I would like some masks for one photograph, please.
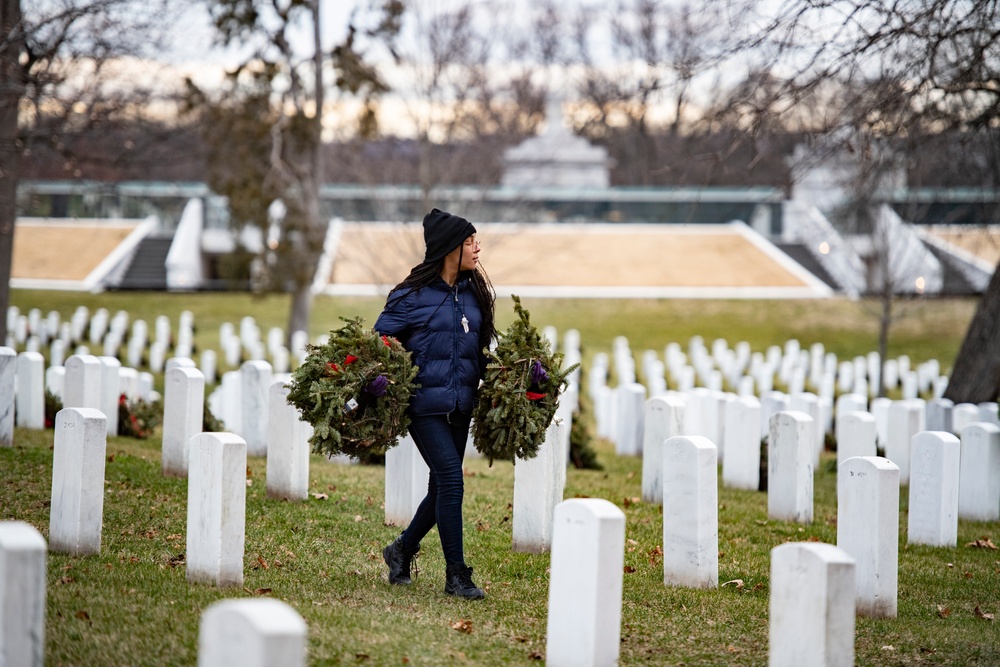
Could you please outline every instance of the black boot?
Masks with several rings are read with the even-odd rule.
[[[485,592],[474,584],[471,577],[473,569],[467,566],[463,563],[456,563],[452,564],[448,564],[446,570],[446,579],[445,594],[461,597],[468,599],[483,599],[485,596]]]
[[[382,553],[385,562],[389,568],[389,584],[408,585],[412,583],[410,572],[411,563],[413,559],[419,551],[419,546],[415,551],[407,552],[404,548],[402,541],[402,535],[384,548]]]

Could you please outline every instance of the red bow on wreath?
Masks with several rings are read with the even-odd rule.
[[[541,393],[529,391],[525,394],[529,401],[536,401],[542,399],[547,395],[545,393]]]

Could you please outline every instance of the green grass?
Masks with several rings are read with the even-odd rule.
[[[185,548],[185,482],[160,476],[159,441],[113,438],[108,442],[102,548],[100,556],[49,555],[46,664],[53,665],[194,665],[200,615],[209,604],[222,598],[267,595],[286,601],[304,617],[309,627],[309,664],[528,664],[544,653],[549,557],[511,552],[512,466],[469,459],[465,516],[467,558],[489,597],[481,603],[454,600],[443,595],[444,567],[435,530],[426,538],[413,587],[389,587],[379,551],[398,531],[383,525],[383,468],[334,465],[317,456],[311,460],[310,493],[326,493],[329,499],[287,503],[264,498],[264,460],[251,458],[246,517],[245,588],[220,589],[186,583],[184,566],[175,564]],[[709,591],[664,588],[661,557],[662,516],[658,506],[640,502],[641,461],[617,456],[602,442],[599,448],[605,471],[569,471],[566,496],[604,497],[622,507],[628,520],[623,589],[621,664],[763,665],[767,659],[769,551],[786,540],[836,542],[833,454],[828,454],[816,478],[815,520],[809,527],[767,519],[766,494],[720,488],[720,583],[742,580]],[[1000,613],[1000,553],[964,546],[986,534],[996,539],[999,525],[960,522],[958,548],[905,547],[905,489],[900,504],[899,617],[885,620],[857,619],[856,646],[858,665],[995,665],[1000,638],[995,624],[974,612]],[[23,519],[47,534],[51,472],[51,432],[16,431],[16,447],[0,451],[0,497],[3,519]],[[471,635],[451,629],[461,619],[472,621]]]
[[[243,590],[187,584],[179,557],[185,550],[186,482],[160,476],[159,438],[142,441],[115,437],[108,441],[102,547],[100,556],[49,555],[46,654],[47,665],[195,665],[199,616],[214,600],[269,595],[291,604],[308,622],[310,665],[472,665],[533,664],[544,655],[549,557],[511,552],[512,466],[467,460],[465,519],[467,559],[488,596],[482,603],[454,600],[443,595],[444,567],[436,532],[427,537],[413,587],[389,587],[379,552],[399,531],[383,525],[383,468],[337,465],[312,457],[310,492],[329,496],[292,504],[264,498],[265,461],[250,458]],[[604,497],[624,509],[627,522],[623,601],[621,665],[764,665],[767,661],[769,552],[788,540],[836,541],[835,481],[829,452],[815,479],[815,521],[809,526],[767,520],[766,495],[719,487],[720,582],[742,581],[706,591],[663,587],[661,557],[662,517],[658,506],[632,501],[641,495],[641,460],[615,456],[609,444],[596,443],[604,471],[569,471],[566,496]],[[958,548],[905,547],[906,491],[901,494],[898,618],[857,620],[856,651],[858,665],[995,665],[1000,654],[1000,630],[975,612],[1000,614],[1000,552],[964,546],[985,535],[1000,542],[1000,524],[960,522]],[[875,347],[875,320],[863,312],[867,304],[844,301],[609,301],[525,299],[535,324],[580,329],[586,357],[610,349],[615,335],[627,335],[636,354],[695,336],[749,341],[755,350],[796,337],[805,345],[819,341],[842,357],[865,353]],[[289,301],[278,297],[259,299],[243,295],[86,294],[15,291],[11,302],[23,309],[59,310],[66,318],[79,303],[145,318],[194,311],[199,345],[218,347],[218,324],[252,314],[263,328],[283,325]],[[14,448],[0,450],[0,520],[24,519],[48,535],[52,433],[16,430]],[[895,330],[890,354],[909,354],[916,362],[935,356],[948,369],[976,304],[972,300],[919,301]],[[373,323],[380,299],[323,299],[316,300],[313,335],[338,325],[337,316],[361,315]],[[498,304],[501,327],[514,317],[507,299]],[[471,635],[456,631],[451,624],[463,619],[472,622]]]

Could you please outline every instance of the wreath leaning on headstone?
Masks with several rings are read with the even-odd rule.
[[[328,455],[345,454],[357,457],[384,453],[398,442],[399,437],[406,434],[410,418],[406,415],[417,372],[409,354],[395,338],[378,335],[374,330],[362,328],[362,318],[342,319],[346,324],[338,330],[331,331],[327,342],[321,345],[307,345],[308,356],[293,374],[287,400],[313,428],[310,444],[316,453]]]
[[[530,323],[528,311],[521,306],[519,297],[513,296],[514,308],[518,317],[500,337],[496,348],[488,353],[489,361],[474,413],[473,441],[477,450],[488,458],[490,465],[495,460],[529,459],[535,457],[558,407],[559,394],[566,382],[566,378],[579,364],[562,370],[563,354],[552,352],[548,343]]]

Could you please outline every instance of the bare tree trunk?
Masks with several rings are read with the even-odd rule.
[[[286,344],[290,347],[292,334],[296,331],[309,331],[313,298],[312,287],[325,239],[326,230],[321,217],[319,191],[323,178],[322,125],[324,94],[322,72],[324,55],[322,50],[319,0],[312,0],[309,7],[312,15],[314,41],[313,76],[315,111],[311,121],[311,141],[308,146],[309,171],[299,179],[303,198],[304,228],[296,241],[301,244],[301,258],[303,265],[300,271],[295,271],[294,290],[289,318]]]
[[[1000,392],[1000,263],[996,269],[971,321],[954,365],[944,396],[957,403],[977,403],[995,400]]]
[[[9,292],[12,264],[14,236],[17,212],[16,207],[16,191],[20,176],[20,161],[21,149],[18,138],[18,116],[19,104],[25,89],[24,70],[19,60],[24,43],[20,0],[0,0],[0,28],[5,47],[0,50],[0,322],[5,322],[10,297]]]

